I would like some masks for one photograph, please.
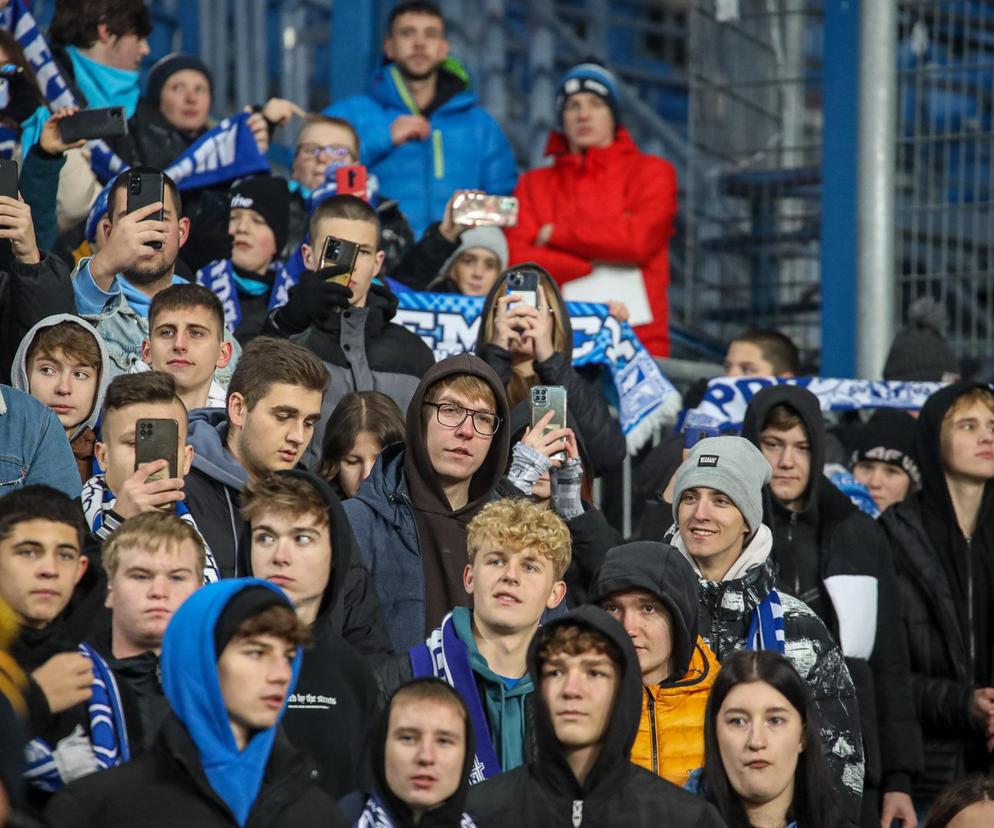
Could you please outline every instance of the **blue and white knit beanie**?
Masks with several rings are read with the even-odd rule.
[[[621,88],[616,77],[605,67],[595,62],[588,61],[574,66],[563,75],[557,87],[556,110],[560,125],[566,100],[571,96],[581,92],[588,92],[603,98],[610,108],[616,126],[620,125],[620,108],[622,99]]]

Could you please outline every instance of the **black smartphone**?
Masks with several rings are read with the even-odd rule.
[[[162,172],[139,172],[131,171],[129,176],[126,212],[131,212],[157,202],[164,202],[164,178]],[[163,210],[161,209],[142,220],[163,220]],[[160,242],[149,242],[148,246],[158,249],[162,247]]]
[[[531,388],[530,401],[531,423],[533,428],[551,410],[555,412],[551,421],[543,430],[547,432],[564,428],[567,424],[567,393],[565,388],[561,386],[535,386]],[[551,455],[555,460],[566,460],[565,450]]]
[[[508,276],[506,281],[508,294],[517,294],[523,302],[537,308],[538,304],[538,295],[539,275],[537,271],[531,270],[512,271]]]
[[[136,422],[135,454],[135,470],[141,464],[164,459],[168,461],[168,468],[150,475],[146,480],[150,482],[166,478],[178,478],[178,424],[176,420],[170,419],[142,418]]]
[[[83,139],[88,140],[92,139],[114,137],[127,135],[127,121],[123,107],[102,108],[82,110],[60,121],[59,128],[62,139],[67,144]]]
[[[12,159],[0,159],[0,196],[6,196],[16,200],[18,197],[18,166],[16,161]]]
[[[348,286],[357,258],[359,247],[356,243],[334,237],[329,235],[325,238],[319,262],[319,270],[331,269],[331,274],[327,277],[326,281]]]

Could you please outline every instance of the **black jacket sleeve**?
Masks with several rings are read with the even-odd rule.
[[[622,535],[608,523],[602,512],[591,505],[585,504],[585,512],[567,523],[572,542],[572,558],[565,577],[567,584],[567,600],[570,608],[585,603],[590,584],[601,565],[609,549],[622,543]]]
[[[392,655],[393,650],[383,618],[381,607],[367,570],[361,561],[354,561],[349,568],[344,585],[344,613],[340,635],[352,645],[359,654],[365,656],[380,657]]]
[[[10,254],[7,245],[7,256],[0,261],[0,382],[9,383],[12,360],[21,340],[38,321],[49,315],[63,313],[75,313],[75,302],[68,266],[56,256],[43,252],[39,264],[30,265],[17,262]]]
[[[394,270],[389,275],[406,286],[418,290],[425,290],[436,277],[446,261],[459,247],[459,242],[451,242],[441,234],[438,223],[433,223],[426,229],[421,238],[414,244],[408,247]]]
[[[594,468],[594,474],[599,475],[623,463],[627,450],[625,439],[619,423],[611,415],[605,398],[599,390],[579,374],[565,354],[554,354],[545,361],[535,363],[536,373],[545,385],[561,385],[567,390],[567,424],[582,435],[583,446]]]

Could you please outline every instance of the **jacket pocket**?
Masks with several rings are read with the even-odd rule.
[[[28,470],[21,458],[8,455],[0,455],[0,497],[22,486]]]

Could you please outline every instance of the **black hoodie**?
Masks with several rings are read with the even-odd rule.
[[[462,572],[467,562],[465,536],[467,523],[492,499],[506,467],[509,447],[508,410],[503,388],[493,371],[475,355],[459,354],[436,363],[424,376],[407,409],[405,443],[387,447],[354,497],[343,504],[358,542],[358,547],[375,585],[394,647],[399,652],[421,643],[455,605],[470,606],[470,600],[462,585]],[[423,402],[429,386],[454,375],[469,375],[483,380],[493,391],[501,424],[478,471],[472,477],[467,505],[453,511],[429,460],[422,426]]]
[[[563,353],[555,353],[543,362],[534,362],[533,367],[539,384],[565,386],[567,393],[567,425],[576,431],[583,445],[595,475],[600,475],[622,464],[627,453],[625,438],[618,421],[611,416],[606,399],[594,381],[590,381],[572,366],[572,350],[573,338],[570,318],[558,288],[548,272],[536,264],[528,263],[510,268],[499,277],[486,298],[481,314],[476,353],[495,370],[506,388],[513,378],[511,352],[487,341],[487,320],[492,319],[497,299],[507,293],[507,276],[515,271],[532,270],[539,272],[540,282],[562,325],[565,335],[565,349]]]
[[[393,692],[378,720],[370,739],[369,748],[375,795],[390,817],[390,828],[462,828],[465,804],[469,789],[469,779],[475,756],[475,738],[469,713],[461,697],[454,691],[449,697],[463,708],[465,751],[459,786],[453,794],[437,807],[423,813],[420,821],[416,823],[410,807],[394,794],[387,783],[385,763],[386,745],[389,729],[390,712],[397,692],[407,686],[407,683]],[[340,809],[348,822],[353,825],[360,817],[369,797],[368,792],[357,792],[340,801]],[[434,683],[448,685],[436,678],[421,678],[416,683]]]
[[[819,615],[842,647],[856,690],[866,765],[865,790],[881,787],[885,791],[910,792],[910,776],[921,771],[923,760],[914,707],[909,688],[909,660],[890,544],[880,526],[861,511],[823,475],[826,449],[825,425],[817,397],[801,386],[781,385],[764,388],[750,402],[743,424],[743,435],[759,447],[762,427],[774,405],[787,405],[800,415],[810,448],[809,483],[802,496],[800,508],[795,511],[778,502],[767,486],[764,521],[773,533],[773,557],[778,567],[777,588],[803,600]],[[840,619],[846,628],[876,622],[875,632],[859,647],[852,646],[840,629]],[[845,595],[857,579],[875,596],[875,607],[845,603]]]
[[[884,512],[880,522],[890,538],[895,557],[900,595],[905,611],[911,671],[911,686],[925,744],[925,774],[915,786],[915,796],[932,797],[947,785],[970,772],[990,772],[994,764],[984,745],[984,736],[969,714],[973,688],[994,685],[992,643],[994,592],[991,573],[994,536],[994,482],[986,483],[974,534],[968,542],[960,530],[946,482],[940,442],[942,420],[957,398],[973,388],[990,388],[976,383],[960,382],[945,387],[928,397],[917,423],[915,447],[924,488]]]
[[[570,767],[566,752],[555,734],[553,722],[545,703],[538,704],[537,723],[538,756],[535,761],[471,788],[467,808],[480,826],[511,824],[531,828],[596,826],[600,828],[668,825],[706,828],[719,828],[724,824],[711,805],[628,761],[640,722],[642,681],[637,657],[628,635],[619,623],[598,607],[585,606],[542,627],[533,639],[529,653],[529,669],[538,688],[541,683],[541,662],[538,652],[558,626],[573,625],[590,628],[614,642],[624,659],[617,690],[599,754],[582,784],[577,780]]]
[[[332,560],[330,576],[311,629],[313,643],[305,650],[300,674],[281,724],[292,744],[316,760],[321,770],[321,785],[335,799],[362,785],[366,780],[360,777],[363,751],[377,712],[377,687],[370,666],[342,636],[344,628],[363,631],[363,642],[367,649],[375,642],[374,651],[389,652],[390,646],[365,569],[355,553],[350,528],[337,497],[326,482],[308,472],[293,470],[278,473],[303,479],[317,490],[327,505],[331,532]],[[240,570],[251,576],[251,531],[247,525],[239,544]],[[363,596],[346,598],[347,593],[362,590]]]

